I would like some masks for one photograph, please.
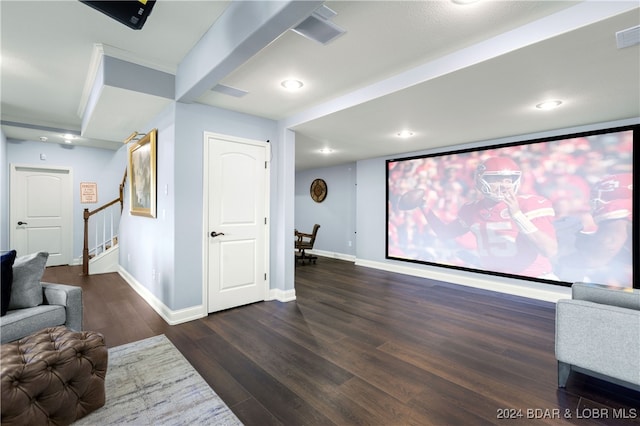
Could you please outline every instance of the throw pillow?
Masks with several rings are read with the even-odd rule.
[[[39,252],[34,254],[18,257],[16,258],[13,267],[13,279],[10,299],[9,302],[9,310],[16,309],[33,307],[42,304],[43,300],[43,293],[41,281],[49,254],[46,252]]]
[[[12,270],[16,255],[16,250],[12,250],[1,255],[1,285],[0,304],[1,309],[0,316],[4,316],[8,309],[10,299],[13,276]]]

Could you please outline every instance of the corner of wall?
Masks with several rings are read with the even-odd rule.
[[[7,138],[3,131],[0,128],[0,209],[0,250],[9,250],[9,242],[8,238],[9,232],[8,216],[9,212],[9,201],[8,174],[9,172],[7,154]]]

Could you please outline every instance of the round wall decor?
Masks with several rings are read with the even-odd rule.
[[[326,198],[327,194],[327,186],[326,182],[322,179],[315,179],[312,183],[310,187],[310,194],[312,199],[316,202],[320,203]]]

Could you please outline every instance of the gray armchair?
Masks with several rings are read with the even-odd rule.
[[[81,331],[83,322],[82,288],[78,287],[60,284],[42,283],[43,291],[43,303],[34,307],[10,310],[4,316],[0,317],[0,337],[1,343],[10,342],[29,335],[44,328],[63,325],[75,331]]]
[[[595,284],[575,283],[572,287],[572,299],[563,299],[558,301],[556,309],[556,335],[555,350],[558,363],[558,386],[564,388],[571,371],[577,371],[609,381],[636,390],[640,390],[640,289],[610,287]]]

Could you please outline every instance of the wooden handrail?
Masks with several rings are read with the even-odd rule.
[[[88,209],[85,209],[86,214],[85,212],[86,219],[87,219],[91,216],[101,211],[118,202],[121,202],[121,198],[117,198],[92,211],[88,211]]]
[[[124,196],[124,192],[125,184],[127,176],[127,168],[125,168],[123,176],[123,178],[119,187],[119,197],[121,204],[121,212],[122,214]]]

